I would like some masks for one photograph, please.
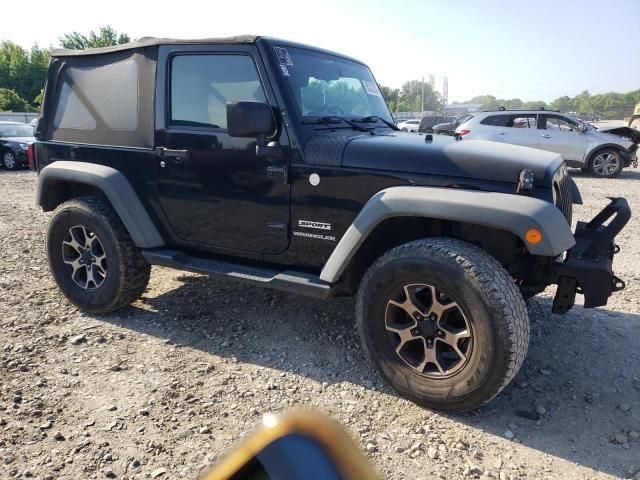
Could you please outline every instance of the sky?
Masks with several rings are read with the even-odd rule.
[[[443,75],[449,78],[449,101],[464,101],[481,94],[491,94],[499,98],[550,101],[562,95],[572,96],[584,90],[593,94],[611,91],[624,92],[640,88],[640,0],[404,0],[389,1],[373,0],[296,0],[237,0],[181,1],[114,0],[104,1],[32,0],[28,2],[2,2],[3,18],[17,20],[2,22],[0,40],[11,40],[28,49],[34,44],[58,46],[59,36],[72,31],[86,33],[106,24],[135,38],[150,36],[193,38],[247,34],[267,35],[317,46],[349,55],[368,63],[379,84],[398,88],[404,81],[435,75],[436,90],[441,90]]]

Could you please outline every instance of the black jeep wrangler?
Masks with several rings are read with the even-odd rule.
[[[552,284],[558,285],[552,311],[563,314],[573,305],[576,292],[583,294],[585,308],[605,305],[609,296],[625,284],[612,273],[614,238],[631,217],[626,200],[615,198],[594,219],[570,231],[572,206],[581,199],[560,155],[516,146],[441,136],[408,134],[398,131],[369,68],[357,60],[315,48],[269,38],[246,36],[190,41],[146,38],[130,44],[82,51],[55,50],[50,64],[34,152],[39,178],[37,201],[44,211],[54,211],[48,227],[47,249],[53,277],[69,300],[87,312],[103,313],[127,306],[146,290],[151,264],[226,277],[312,297],[357,295],[356,318],[364,349],[374,366],[399,392],[430,408],[462,411],[479,406],[499,393],[517,373],[526,354],[530,328],[524,299]]]

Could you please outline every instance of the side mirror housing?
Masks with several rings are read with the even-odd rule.
[[[233,137],[245,137],[256,138],[268,135],[275,131],[275,121],[271,107],[267,103],[244,101],[238,102],[228,102],[226,106],[227,108],[227,126],[228,134]]]
[[[577,128],[578,132],[583,133],[587,131],[587,127],[584,124],[580,123],[577,126]]]

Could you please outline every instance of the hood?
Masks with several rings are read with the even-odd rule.
[[[343,150],[342,166],[349,167],[402,172],[516,183],[522,170],[527,168],[534,171],[537,185],[549,186],[555,173],[564,161],[560,155],[546,151],[495,142],[476,140],[456,140],[451,136],[433,135],[431,142],[425,141],[426,136],[400,132],[396,132],[386,135],[365,135],[353,138]]]
[[[620,127],[612,127],[600,129],[600,128],[591,132],[606,141],[616,143],[623,145],[627,148],[632,145],[625,145],[625,142],[630,142],[630,144],[636,143],[640,143],[640,131],[631,128],[626,126]]]
[[[17,143],[26,143],[26,144],[35,142],[34,141],[34,137],[0,137],[0,140]]]

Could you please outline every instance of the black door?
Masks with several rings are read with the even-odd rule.
[[[230,46],[223,51],[176,50],[165,52],[167,73],[165,84],[168,97],[163,119],[156,118],[156,122],[163,121],[166,127],[158,132],[156,146],[168,149],[157,161],[158,194],[161,206],[179,242],[228,249],[274,254],[283,252],[288,247],[288,233],[290,189],[280,176],[268,176],[267,169],[287,165],[289,159],[256,157],[256,139],[230,137],[227,132],[226,102],[243,100],[269,102],[252,47],[235,47],[229,51]],[[174,157],[170,154],[174,150],[178,151]]]

